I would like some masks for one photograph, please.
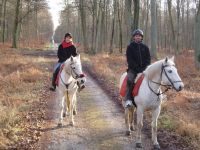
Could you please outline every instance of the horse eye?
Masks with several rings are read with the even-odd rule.
[[[168,73],[172,73],[172,70],[169,70]]]

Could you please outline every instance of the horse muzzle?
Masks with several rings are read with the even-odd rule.
[[[178,92],[182,90],[183,90],[184,86],[183,82],[180,82],[178,85],[174,86],[175,90]]]

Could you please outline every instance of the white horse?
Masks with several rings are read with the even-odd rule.
[[[158,144],[157,137],[157,120],[159,116],[164,92],[161,91],[161,86],[167,87],[165,88],[167,89],[172,88],[176,90],[176,91],[180,91],[183,89],[184,85],[181,79],[178,74],[174,61],[174,57],[173,57],[169,59],[167,58],[156,62],[147,67],[147,69],[143,72],[145,76],[139,90],[138,95],[134,97],[134,101],[135,101],[137,107],[136,111],[137,117],[137,136],[136,147],[138,148],[142,148],[141,135],[141,131],[143,124],[143,114],[146,109],[151,110],[152,112],[152,124],[151,122],[152,130],[152,139],[154,147],[154,149],[160,149],[159,142]],[[133,117],[134,110],[134,106],[130,108],[125,108],[125,122],[127,130],[125,134],[130,135],[130,130],[134,130]],[[126,75],[126,73],[125,73],[121,76],[120,81],[120,88]],[[124,100],[123,103],[124,105]]]
[[[82,71],[82,67],[80,59],[80,55],[75,56],[77,57],[72,57],[68,59],[64,62],[62,68],[64,68],[60,70],[59,77],[58,85],[56,89],[56,97],[58,102],[59,100],[59,104],[61,113],[59,119],[58,126],[62,126],[63,116],[65,116],[65,114],[69,115],[71,119],[70,123],[73,127],[74,123],[74,117],[73,117],[76,113],[76,94],[79,87],[80,89],[84,88],[84,84],[86,80],[86,79]],[[64,108],[66,108],[65,112],[64,109]]]

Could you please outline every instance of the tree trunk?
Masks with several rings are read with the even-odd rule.
[[[157,59],[157,22],[156,7],[156,2],[155,0],[151,0],[151,48],[152,56]]]
[[[92,43],[91,47],[92,53],[95,53],[94,42],[95,44],[95,21],[97,17],[97,0],[93,0],[93,6],[92,10],[93,8],[92,17]]]
[[[185,18],[187,18],[186,23],[187,21],[186,26],[187,35],[186,38],[186,48],[189,49],[190,48],[189,44],[190,46],[189,36],[190,38],[189,25],[189,16],[190,18],[189,9],[189,1],[187,0],[187,12],[186,13],[187,17]]]
[[[119,30],[119,52],[122,53],[122,42],[123,44],[122,40],[123,42],[122,35],[122,19],[120,13],[120,7],[119,0],[117,0],[118,16]]]
[[[132,29],[132,31],[136,29],[138,29],[139,25],[139,16],[140,4],[140,0],[134,0],[134,19]]]
[[[171,10],[172,6],[172,0],[167,0],[168,4],[168,10],[170,22],[172,34],[173,47],[174,49],[176,44],[174,43],[176,43],[175,40],[176,40],[175,35],[176,37],[175,33],[173,21]]]
[[[200,27],[199,29],[200,25],[200,4],[199,2],[198,10],[196,15],[195,30],[195,60],[197,69],[200,70]]]
[[[5,18],[6,20],[6,8],[7,0],[4,0],[3,3],[3,15],[2,28],[2,40],[3,44],[5,41],[5,32],[6,22]]]
[[[132,31],[131,30],[131,21],[132,19],[131,14],[132,16],[131,12],[132,0],[125,0],[125,4],[124,15],[125,31],[125,39],[127,43],[127,45],[130,41]]]
[[[178,54],[180,50],[179,45],[180,31],[180,0],[177,0],[177,30],[176,43],[176,51],[175,49],[176,54]]]
[[[100,22],[99,21],[101,20],[102,14],[100,13],[102,13],[101,8],[100,4],[101,6],[101,0],[99,1],[98,12],[96,22],[96,27],[95,36],[95,40],[94,53],[96,54],[98,52],[99,48],[99,43],[98,45],[100,36],[100,30],[99,32],[100,28]]]
[[[84,50],[86,52],[88,52],[88,46],[86,32],[86,13],[84,9],[85,9],[84,6],[84,0],[80,0],[79,3],[80,1],[79,7],[81,19],[82,34],[83,36]]]
[[[18,31],[19,21],[18,23],[19,19],[19,12],[20,4],[20,0],[17,0],[16,4],[15,13],[14,27],[13,30],[13,39],[12,46],[13,48],[17,48],[17,41],[18,35]]]
[[[114,36],[115,26],[116,12],[116,1],[113,1],[113,10],[114,8],[113,13],[112,27],[111,35],[110,44],[110,49],[109,53],[112,54],[113,52],[113,42]]]
[[[149,39],[147,37],[148,33],[148,29],[149,15],[149,0],[147,0],[146,5],[146,14],[147,12],[146,17],[145,27],[144,34],[144,40],[147,44],[148,43],[147,39]]]

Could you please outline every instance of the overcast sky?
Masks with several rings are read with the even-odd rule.
[[[49,4],[50,10],[52,17],[52,18],[54,25],[54,31],[56,28],[59,24],[59,12],[62,8],[62,1],[64,0],[47,0],[48,4]]]

